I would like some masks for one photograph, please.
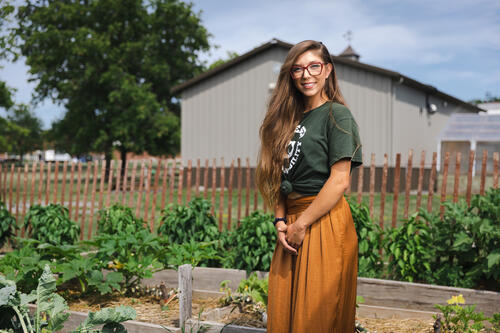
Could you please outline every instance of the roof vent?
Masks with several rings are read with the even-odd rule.
[[[354,50],[349,44],[346,49],[341,53],[339,54],[339,58],[340,57],[355,61],[359,61],[360,55],[354,51]]]

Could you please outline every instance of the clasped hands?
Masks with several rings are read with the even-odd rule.
[[[282,220],[276,224],[276,228],[278,233],[278,237],[279,241],[285,250],[290,253],[297,255],[297,249],[301,246],[305,236],[306,228],[298,219],[296,222],[290,225],[286,225]]]

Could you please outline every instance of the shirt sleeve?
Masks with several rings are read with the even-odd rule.
[[[345,112],[338,116],[335,116],[333,112],[329,114],[328,130],[327,134],[328,140],[328,156],[329,168],[338,161],[345,158],[349,158],[351,161],[351,171],[362,164],[362,156],[361,141],[359,135],[358,126],[355,120],[349,110],[345,108]]]

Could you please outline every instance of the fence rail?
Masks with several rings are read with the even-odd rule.
[[[168,159],[141,161],[129,161],[122,167],[122,161],[111,161],[109,168],[109,181],[105,180],[107,164],[103,161],[83,163],[53,162],[35,162],[30,165],[0,164],[0,199],[21,225],[29,206],[53,203],[61,204],[68,208],[70,217],[81,226],[81,239],[90,239],[95,232],[96,211],[115,203],[130,206],[154,231],[157,226],[159,213],[170,203],[186,204],[196,195],[212,201],[212,213],[217,217],[220,229],[231,228],[244,217],[257,209],[268,210],[256,188],[254,181],[255,170],[251,168],[249,158],[244,162],[239,158],[226,165],[224,159],[203,160],[197,159],[194,164],[190,159],[185,166],[180,160]],[[375,162],[375,154],[371,154],[368,165],[355,169],[351,175],[351,186],[345,193],[358,202],[364,202],[368,205],[371,217],[382,227],[395,227],[398,222],[408,217],[411,212],[426,206],[428,212],[438,208],[443,213],[442,202],[448,199],[456,202],[462,196],[469,204],[473,193],[484,194],[486,187],[498,188],[499,168],[499,152],[491,153],[493,170],[486,169],[489,154],[485,149],[482,153],[481,171],[479,177],[473,177],[473,162],[476,154],[472,149],[467,157],[458,152],[452,161],[450,152],[445,153],[442,171],[437,172],[437,153],[432,153],[430,170],[426,170],[426,151],[421,151],[418,169],[413,167],[413,150],[410,149],[405,169],[401,167],[401,154],[396,154],[395,168],[388,168],[388,155],[384,153],[384,165],[377,177]],[[469,167],[465,180],[460,174],[462,159],[468,157]],[[449,166],[453,164],[453,175],[448,175]],[[25,231],[21,229],[20,236],[24,236]]]

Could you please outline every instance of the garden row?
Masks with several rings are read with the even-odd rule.
[[[186,205],[170,205],[162,213],[160,226],[152,233],[145,221],[135,216],[130,208],[118,205],[99,211],[98,236],[92,240],[78,243],[79,228],[68,216],[67,209],[59,205],[35,206],[26,214],[25,225],[29,239],[12,241],[17,248],[0,261],[1,272],[18,282],[25,279],[27,289],[31,288],[40,275],[46,262],[51,264],[54,272],[61,274],[61,283],[77,278],[83,291],[92,286],[103,268],[113,269],[115,274],[110,275],[115,283],[107,284],[94,283],[104,292],[121,283],[125,289],[132,287],[142,278],[150,276],[153,271],[188,263],[194,266],[234,268],[243,269],[249,272],[257,270],[268,271],[276,241],[276,235],[272,222],[272,216],[258,211],[239,221],[238,227],[230,231],[220,231],[207,200],[196,198]],[[359,276],[390,279],[460,287],[499,290],[500,268],[500,189],[491,188],[483,195],[474,195],[469,208],[466,201],[446,202],[442,219],[439,212],[430,213],[422,209],[408,218],[400,227],[384,230],[370,220],[368,209],[364,205],[350,202],[359,242]],[[0,246],[11,236],[16,228],[14,218],[0,205]],[[79,253],[94,250],[84,257]]]

